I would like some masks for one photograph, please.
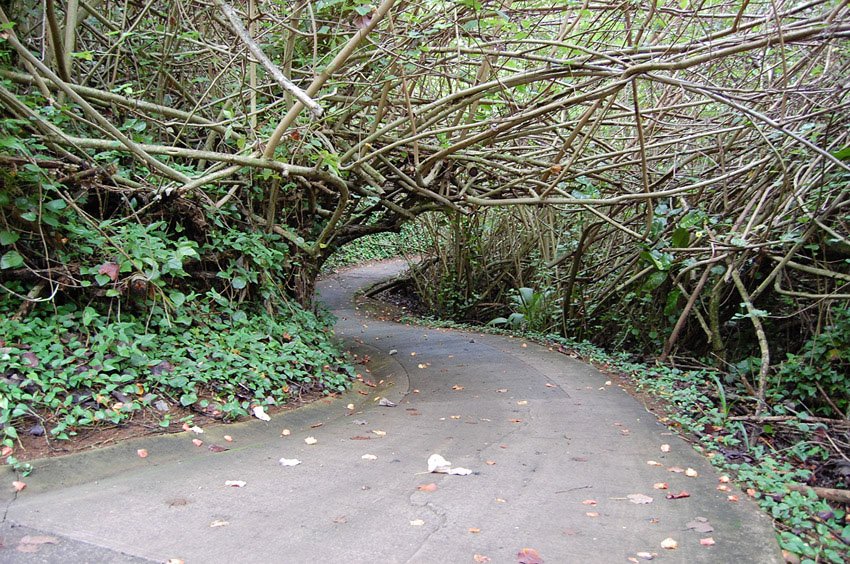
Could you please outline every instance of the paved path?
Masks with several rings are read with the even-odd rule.
[[[181,559],[188,563],[279,562],[381,562],[462,563],[480,561],[516,563],[519,550],[533,547],[546,563],[626,562],[645,551],[666,562],[782,562],[770,523],[742,493],[738,504],[716,489],[718,475],[707,462],[595,369],[568,357],[517,339],[399,325],[353,310],[351,291],[397,272],[403,264],[396,262],[351,270],[320,284],[322,298],[340,318],[336,333],[369,358],[370,377],[384,381],[383,388],[368,388],[282,415],[267,423],[257,421],[209,429],[201,438],[220,445],[223,433],[234,436],[231,451],[216,453],[192,445],[187,435],[152,438],[42,463],[17,499],[7,498],[0,553],[1,562],[127,562]],[[465,476],[427,473],[427,459],[435,453],[475,473]],[[52,537],[53,543],[35,544],[36,552],[19,552],[23,535]],[[702,534],[686,527],[703,518],[715,530]],[[698,478],[666,470],[674,466],[696,469]],[[652,497],[652,503],[636,504],[627,499],[632,493]],[[302,460],[300,465],[285,468],[277,462],[281,457]],[[690,491],[687,499],[666,500],[664,493]],[[679,542],[676,551],[660,548],[667,537]],[[379,407],[377,396],[397,402],[397,407]],[[225,486],[227,479],[247,482],[243,488]],[[652,489],[656,482],[669,482],[669,492]],[[151,452],[145,460],[134,455],[138,447]],[[716,545],[701,546],[699,540],[710,536]],[[317,438],[317,445],[304,444],[308,435]],[[280,437],[282,428],[291,428],[291,436]],[[435,483],[435,492],[417,489]],[[652,458],[663,466],[647,465]]]

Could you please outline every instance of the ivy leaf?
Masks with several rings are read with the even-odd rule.
[[[15,243],[20,237],[18,233],[14,232],[7,231],[3,230],[5,231],[0,231],[0,244],[5,245],[10,245]]]
[[[0,269],[8,269],[20,267],[24,264],[24,259],[17,251],[11,250],[4,254],[0,259]]]

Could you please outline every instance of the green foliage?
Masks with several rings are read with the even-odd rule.
[[[428,234],[421,226],[414,222],[405,224],[399,233],[381,233],[366,235],[343,246],[330,255],[323,266],[323,270],[327,271],[369,261],[416,255],[425,252],[431,245]]]
[[[511,306],[514,311],[506,318],[502,317],[495,318],[488,323],[492,325],[505,325],[513,329],[524,329],[539,332],[545,332],[552,328],[557,313],[554,308],[555,304],[553,297],[554,292],[548,291],[539,292],[530,287],[521,287],[511,298]]]
[[[80,429],[104,423],[121,424],[143,409],[153,414],[161,413],[155,407],[159,400],[230,419],[248,414],[251,404],[277,405],[303,390],[317,390],[327,393],[344,391],[353,372],[330,340],[329,321],[292,305],[288,315],[270,315],[263,311],[235,310],[215,292],[181,303],[179,323],[169,323],[161,306],[149,301],[150,311],[124,311],[115,315],[70,303],[51,308],[42,304],[23,321],[10,319],[15,303],[6,297],[0,304],[0,315],[7,318],[0,350],[0,422],[3,426],[4,444],[11,446],[19,434],[38,421],[52,437],[67,439]],[[165,414],[161,419],[167,427],[170,416]]]
[[[850,369],[850,308],[833,309],[832,322],[805,344],[799,354],[788,354],[786,360],[780,364],[773,380],[773,393],[799,402],[813,411],[829,417],[847,417],[850,412],[850,390],[847,380]]]

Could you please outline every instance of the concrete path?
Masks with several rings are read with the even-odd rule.
[[[393,262],[347,271],[320,284],[322,298],[340,319],[336,333],[369,359],[367,377],[383,382],[378,388],[362,387],[338,400],[324,400],[273,419],[211,428],[201,437],[207,444],[227,444],[232,450],[216,453],[194,446],[187,434],[138,440],[96,452],[42,462],[17,498],[5,493],[1,562],[121,562],[183,560],[188,563],[340,562],[515,563],[523,548],[532,548],[547,563],[627,562],[645,552],[664,562],[783,562],[769,521],[743,493],[717,491],[718,473],[686,443],[667,431],[642,406],[590,366],[520,339],[399,325],[353,310],[351,292],[400,271],[404,264]],[[474,471],[468,476],[427,473],[427,460],[438,453],[455,465]],[[697,478],[667,470],[675,467],[696,469]],[[689,491],[689,498],[668,500],[665,494]],[[278,459],[299,459],[302,464],[284,468]],[[679,544],[674,551],[660,546],[669,537]],[[379,396],[398,404],[395,408],[378,406]],[[150,451],[146,460],[136,457],[138,447]],[[689,529],[688,525],[714,528],[710,533]],[[700,540],[710,536],[717,544],[702,547]],[[667,491],[652,488],[658,481],[670,484]],[[244,487],[226,486],[225,481],[245,481]],[[738,503],[727,501],[729,493],[739,495]],[[233,436],[232,444],[221,441],[224,433]]]

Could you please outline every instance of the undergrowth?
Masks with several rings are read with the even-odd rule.
[[[620,373],[629,379],[639,391],[647,392],[667,402],[671,408],[660,420],[690,439],[695,449],[707,456],[714,466],[736,477],[740,487],[753,497],[764,511],[773,517],[780,547],[800,557],[802,564],[825,562],[838,564],[846,562],[850,544],[850,524],[846,520],[846,508],[834,507],[811,492],[790,491],[788,485],[806,484],[812,477],[812,469],[829,459],[830,453],[811,438],[826,428],[822,423],[810,421],[805,413],[796,414],[781,406],[773,407],[771,412],[763,415],[793,416],[785,422],[804,438],[787,448],[776,448],[770,440],[750,441],[750,436],[740,421],[731,420],[732,400],[725,395],[717,373],[709,369],[683,370],[663,365],[651,366],[635,362],[626,353],[610,353],[594,345],[548,334],[500,329],[427,318],[403,317],[401,321],[430,326],[471,330],[495,334],[520,336],[567,351],[575,352],[584,360],[607,370]],[[761,430],[768,436],[775,431],[769,424]],[[850,483],[837,484],[845,489]]]
[[[291,304],[288,314],[269,315],[264,309],[233,308],[214,290],[205,295],[193,297],[180,307],[180,316],[170,316],[157,304],[149,310],[100,311],[70,303],[58,305],[42,303],[21,320],[14,319],[14,299],[0,299],[0,316],[6,319],[0,341],[0,436],[3,446],[13,450],[21,433],[42,434],[57,440],[69,440],[81,430],[101,425],[122,425],[144,409],[167,428],[171,422],[170,406],[178,405],[202,414],[229,421],[248,414],[253,405],[279,405],[304,391],[335,392],[345,390],[354,371],[330,340],[330,321]],[[18,461],[13,454],[6,461],[16,467]]]

